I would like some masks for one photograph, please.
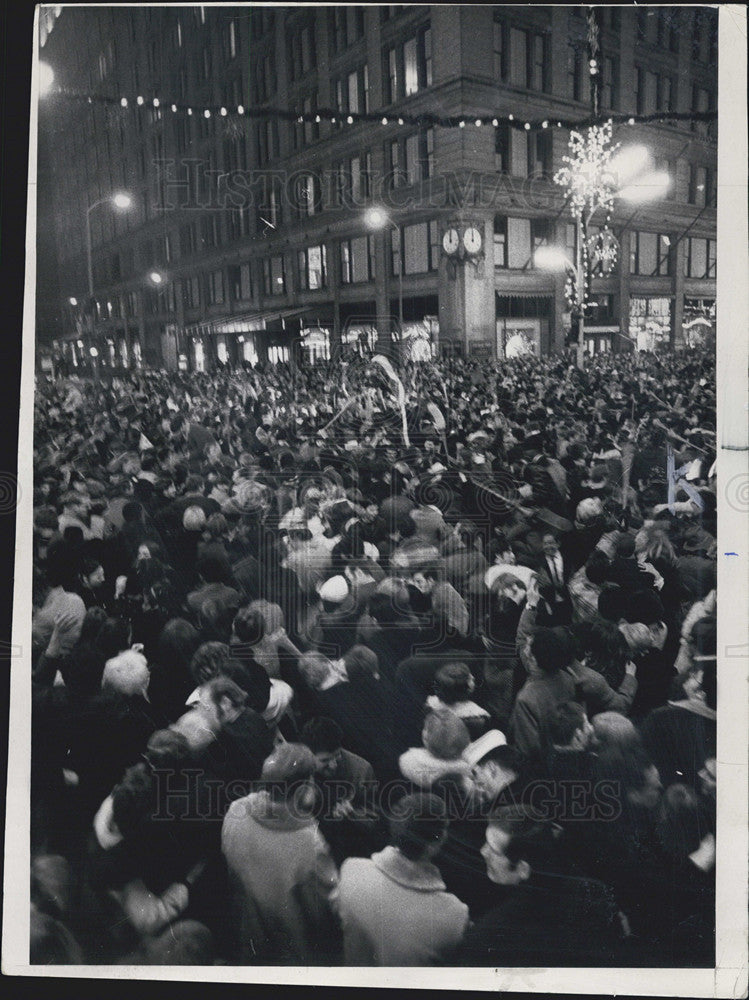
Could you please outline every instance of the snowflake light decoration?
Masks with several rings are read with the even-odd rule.
[[[554,176],[554,183],[567,189],[570,201],[571,212],[574,217],[581,216],[586,210],[590,214],[602,207],[608,212],[612,210],[616,181],[609,167],[612,158],[619,148],[619,144],[611,145],[613,128],[611,119],[602,125],[589,127],[586,135],[572,131],[569,142],[570,155],[562,157],[564,165]]]

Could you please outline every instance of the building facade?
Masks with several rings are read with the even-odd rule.
[[[563,275],[535,268],[534,249],[549,243],[574,252],[575,229],[561,190],[552,180],[567,151],[569,132],[554,119],[581,120],[591,113],[586,20],[583,8],[552,6],[369,6],[355,7],[64,7],[43,21],[41,55],[68,94],[52,94],[39,111],[52,150],[53,202],[68,357],[75,365],[96,348],[99,363],[205,369],[218,362],[313,360],[346,345],[356,350],[397,343],[414,357],[439,352],[489,357],[563,349],[570,325]],[[610,223],[620,248],[614,269],[594,279],[586,326],[588,351],[692,346],[711,334],[715,316],[717,123],[664,122],[615,126],[614,141],[643,144],[672,181],[664,198],[638,206],[616,203]],[[711,8],[601,7],[600,32],[601,110],[629,115],[717,108],[717,11]],[[249,117],[244,109],[265,107],[301,114],[334,108],[335,122]],[[465,128],[398,125],[398,114],[465,116]],[[506,124],[475,126],[477,115],[547,121],[550,127],[527,132]],[[87,297],[87,217],[90,221],[93,303]],[[347,124],[348,113],[382,112],[376,123]],[[133,200],[120,212],[107,199],[124,190]],[[455,239],[469,254],[449,253]],[[370,209],[381,209],[375,226]]]

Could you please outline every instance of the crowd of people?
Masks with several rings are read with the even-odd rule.
[[[35,397],[31,796],[31,962],[140,965],[707,966],[714,964],[716,689],[716,541],[714,356],[692,353],[610,354],[591,358],[582,372],[564,356],[489,363],[454,358],[414,364],[351,357],[305,367],[280,365],[202,373],[139,371],[108,378],[38,378]]]

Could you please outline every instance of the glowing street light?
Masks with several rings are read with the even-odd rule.
[[[668,173],[664,171],[649,173],[617,192],[617,196],[630,202],[643,202],[653,200],[666,194],[670,186],[671,179]]]
[[[620,149],[609,161],[608,169],[612,176],[615,186],[620,188],[627,184],[632,178],[637,176],[650,163],[650,154],[646,146],[635,144]]]
[[[68,300],[70,305],[74,307],[78,306],[78,301],[76,297],[71,296]]]
[[[164,280],[163,276],[160,272],[153,270],[149,275],[149,279],[153,285],[158,286],[162,284]]]
[[[132,197],[126,192],[117,192],[112,197],[112,202],[115,207],[122,210],[128,209],[132,203]]]
[[[534,265],[538,268],[551,271],[558,271],[566,268],[574,272],[575,266],[567,255],[561,248],[552,246],[539,246],[534,253]]]

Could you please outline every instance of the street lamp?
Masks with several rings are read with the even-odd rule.
[[[577,132],[570,133],[570,155],[564,157],[565,166],[555,174],[554,182],[566,189],[576,229],[576,250],[574,266],[562,251],[557,249],[555,259],[536,253],[535,259],[540,267],[558,269],[562,266],[574,273],[574,295],[570,296],[578,314],[577,367],[582,370],[584,366],[584,312],[587,297],[588,255],[587,234],[594,215],[603,208],[609,216],[616,198],[639,202],[650,200],[664,194],[671,180],[665,172],[642,173],[650,161],[650,154],[644,146],[611,147],[612,124],[610,120],[601,126],[591,126],[585,135]]]
[[[90,220],[91,212],[96,208],[104,204],[110,204],[119,210],[126,210],[132,205],[132,199],[131,194],[124,192],[117,192],[109,197],[98,200],[87,207],[86,214],[86,237],[87,259],[88,290],[90,299],[93,299],[94,293],[92,259],[92,249],[91,226]]]
[[[158,287],[163,283],[164,279],[163,275],[159,272],[154,270],[149,275],[149,279],[153,285]]]
[[[380,230],[389,225],[397,233],[398,247],[398,270],[399,292],[399,322],[400,338],[403,339],[403,284],[402,235],[401,228],[382,207],[371,207],[365,214],[365,220],[369,228],[373,230]]]

